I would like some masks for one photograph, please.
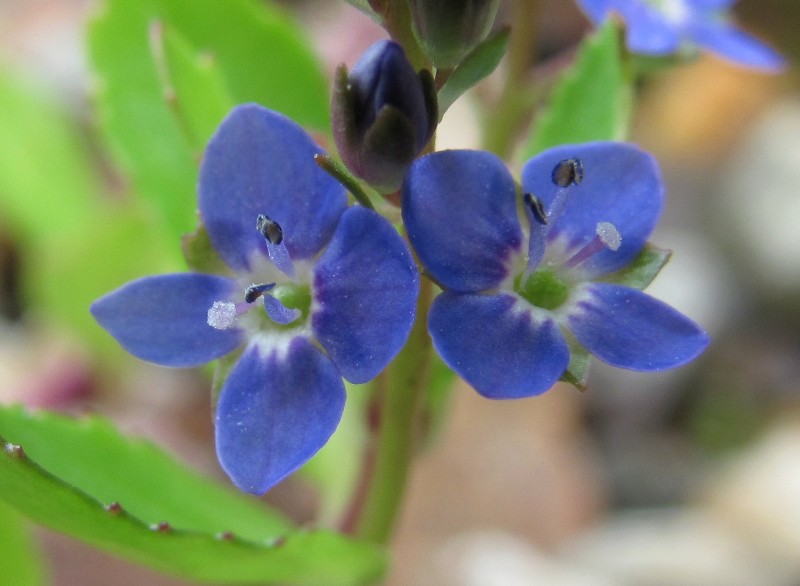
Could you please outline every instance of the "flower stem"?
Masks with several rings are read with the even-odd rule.
[[[486,149],[504,158],[510,155],[520,128],[524,126],[523,122],[532,103],[530,71],[536,47],[536,36],[539,14],[541,8],[537,0],[515,0],[512,4],[512,24],[507,57],[507,65],[504,83],[499,97],[494,105],[486,110],[487,114],[483,126],[483,144]]]
[[[375,407],[371,430],[373,434],[365,456],[364,475],[352,506],[345,520],[343,529],[362,539],[378,543],[385,543],[390,539],[397,520],[405,493],[413,456],[418,444],[421,430],[420,409],[429,378],[431,347],[426,325],[428,309],[433,295],[433,285],[428,279],[422,279],[417,309],[417,317],[408,341],[398,356],[384,373],[376,388]]]

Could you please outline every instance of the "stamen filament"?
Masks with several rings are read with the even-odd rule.
[[[622,238],[619,232],[614,225],[609,222],[599,222],[596,227],[596,236],[568,260],[563,264],[566,268],[570,269],[574,268],[583,263],[599,252],[607,249],[616,252],[621,245]]]

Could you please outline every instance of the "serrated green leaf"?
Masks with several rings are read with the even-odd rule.
[[[32,415],[19,408],[1,408],[0,413],[0,445],[0,497],[33,520],[114,553],[162,571],[190,579],[221,583],[364,584],[380,576],[386,563],[383,554],[371,545],[355,543],[331,532],[301,530],[254,499],[226,490],[179,465],[151,443],[122,437],[111,424],[95,417],[78,421],[46,413]],[[234,534],[230,539],[219,538],[226,532]],[[109,508],[110,503],[119,503],[120,509]],[[158,530],[159,523],[169,523]]]
[[[24,519],[12,508],[0,499],[0,554],[0,576],[2,576],[3,583],[15,586],[39,586],[45,584],[43,565]]]
[[[534,130],[523,150],[523,159],[527,159],[549,148],[568,143],[579,143],[600,140],[624,140],[627,133],[632,97],[632,91],[628,64],[624,62],[618,26],[613,19],[608,19],[607,23],[593,35],[583,42],[574,63],[565,73],[554,90],[549,105],[536,123]]]
[[[474,48],[470,53],[454,70],[438,93],[439,107],[439,119],[441,120],[447,110],[462,94],[493,72],[501,61],[507,50],[510,30],[506,28],[495,33]]]
[[[647,243],[636,258],[622,269],[614,273],[605,276],[602,281],[623,285],[642,290],[648,286],[670,259],[672,252],[666,249],[662,249]]]
[[[195,222],[195,188],[197,169],[192,140],[166,101],[150,39],[154,22],[173,30],[198,52],[213,55],[235,103],[256,102],[282,112],[302,124],[321,129],[328,127],[328,98],[325,79],[299,28],[272,4],[250,0],[107,0],[90,26],[88,33],[90,59],[97,78],[97,100],[101,125],[122,169],[129,174],[138,193],[150,200],[175,236],[192,230]]]
[[[84,221],[84,217],[96,203],[99,187],[89,161],[88,150],[80,140],[78,130],[58,108],[40,97],[21,82],[0,71],[0,211],[6,228],[15,231],[19,236],[37,239],[51,237]]]
[[[159,49],[164,61],[163,66],[166,78],[165,82],[173,93],[174,97],[172,104],[179,121],[183,124],[190,139],[198,159],[219,124],[235,104],[227,87],[216,58],[213,54],[201,52],[192,47],[185,37],[172,26],[167,25],[160,28],[153,41],[160,44]]]

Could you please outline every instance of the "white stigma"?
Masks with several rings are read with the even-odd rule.
[[[616,251],[621,247],[622,238],[619,232],[613,224],[609,222],[599,222],[596,226],[596,233],[605,246],[612,251]]]
[[[207,324],[218,330],[226,330],[230,329],[235,325],[237,318],[237,313],[235,303],[220,301],[215,301],[212,306],[208,311],[207,316]]]

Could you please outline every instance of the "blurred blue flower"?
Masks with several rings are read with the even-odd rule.
[[[359,384],[374,378],[400,350],[412,326],[419,278],[409,249],[389,221],[361,206],[348,207],[344,189],[314,164],[313,156],[321,151],[301,128],[287,118],[254,104],[236,107],[223,122],[206,148],[199,175],[199,211],[212,245],[230,270],[225,276],[193,273],[152,276],[133,281],[96,301],[90,309],[98,322],[134,356],[165,366],[192,367],[235,351],[239,352],[221,388],[216,408],[216,447],[220,463],[236,485],[249,493],[262,493],[307,461],[325,444],[339,423],[346,397],[342,378]]]
[[[584,11],[595,24],[600,24],[612,11],[620,14],[626,23],[628,46],[632,52],[656,55],[664,55],[677,52],[686,43],[697,45],[741,65],[773,71],[778,71],[785,67],[785,60],[773,50],[754,38],[734,27],[725,12],[736,0],[577,0]]]
[[[598,358],[614,366],[650,372],[678,366],[695,358],[709,342],[706,335],[695,323],[667,305],[631,287],[603,281],[636,259],[655,225],[662,209],[663,187],[654,159],[631,145],[616,143],[590,143],[554,148],[526,162],[522,175],[523,198],[500,158],[489,153],[473,151],[442,151],[423,157],[412,165],[403,188],[403,215],[409,238],[425,268],[444,290],[434,301],[427,321],[434,345],[445,362],[483,395],[492,398],[516,398],[545,392],[564,374],[570,360],[570,346],[580,345]],[[518,220],[524,198],[526,222]]]

